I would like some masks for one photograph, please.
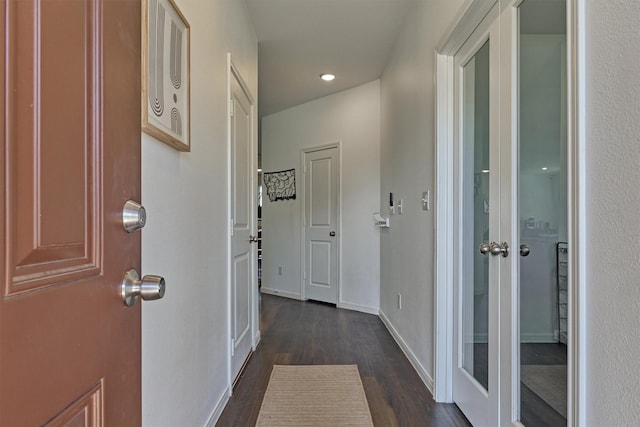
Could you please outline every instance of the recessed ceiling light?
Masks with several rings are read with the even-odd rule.
[[[484,169],[483,168],[482,173],[488,173],[491,171],[488,169]]]
[[[320,77],[323,80],[329,82],[329,81],[333,81],[336,77],[335,75],[327,73],[323,73],[325,74],[321,74]]]
[[[548,167],[542,167],[543,172],[544,171],[547,171],[548,169]]]

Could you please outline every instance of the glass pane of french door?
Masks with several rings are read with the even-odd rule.
[[[462,367],[488,391],[488,379],[489,272],[488,256],[480,254],[478,249],[481,244],[489,241],[489,116],[490,111],[489,98],[489,42],[486,42],[463,68],[463,73],[462,174],[462,212],[463,218],[462,233],[463,263],[461,294],[462,360]]]
[[[567,125],[566,103],[567,97],[566,70],[566,6],[564,0],[525,0],[519,7],[519,128],[518,208],[519,212],[520,293],[520,419],[525,426],[565,426],[567,414],[567,263],[568,258],[567,233]]]

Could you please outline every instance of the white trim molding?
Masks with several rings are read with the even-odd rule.
[[[375,307],[372,307],[355,304],[350,303],[342,301],[337,304],[337,308],[360,312],[375,315],[379,315],[379,309]]]
[[[567,11],[568,23],[567,27],[568,101],[568,124],[569,170],[568,177],[569,211],[569,277],[568,372],[568,426],[587,426],[586,407],[586,357],[587,353],[586,318],[586,290],[587,286],[586,269],[587,262],[585,241],[587,237],[586,220],[586,127],[586,89],[585,85],[586,61],[586,6],[583,0],[567,0]]]
[[[379,315],[379,316],[385,326],[408,359],[430,392],[433,394],[434,390],[434,381],[417,357],[398,332],[393,326],[391,322],[381,309]]]
[[[298,293],[289,292],[276,289],[268,288],[263,285],[260,289],[261,293],[271,295],[289,298],[290,299],[299,300],[303,300],[302,296]]]
[[[453,306],[453,261],[451,256],[453,236],[453,133],[450,125],[453,121],[453,112],[454,99],[452,78],[454,70],[453,56],[436,54],[436,151],[435,156],[436,160],[435,177],[436,187],[435,198],[436,246],[434,268],[435,296],[434,319],[434,379],[434,399],[439,402],[452,402],[453,340],[453,311],[448,308]]]
[[[232,389],[228,386],[223,392],[212,411],[206,423],[206,427],[215,427],[215,426],[227,404],[229,401],[232,394]]]

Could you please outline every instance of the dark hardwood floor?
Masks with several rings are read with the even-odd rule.
[[[520,383],[521,403],[521,422],[527,427],[566,427],[567,423],[566,418],[554,409],[523,383]],[[521,343],[521,365],[567,365],[567,346],[559,343]],[[474,377],[486,388],[488,383],[487,360],[487,344],[476,343],[474,347]]]
[[[254,427],[273,364],[357,364],[362,380],[375,425],[380,427],[469,426],[469,422],[454,404],[435,403],[430,393],[378,317],[312,302],[302,302],[263,294],[261,301],[261,326],[262,340],[238,381],[232,397],[216,425],[222,427],[235,426]]]
[[[566,427],[567,423],[567,419],[562,415],[550,406],[535,393],[523,383],[521,383],[521,418],[524,426]],[[521,344],[521,365],[567,365],[567,349],[566,345],[558,343],[540,344],[530,343],[525,344]]]

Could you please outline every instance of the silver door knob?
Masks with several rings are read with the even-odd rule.
[[[134,305],[139,297],[145,300],[154,300],[163,298],[165,291],[165,282],[164,278],[156,275],[146,275],[140,280],[138,273],[134,268],[125,273],[125,275],[121,285],[121,294],[124,301],[125,305],[130,306]]]
[[[144,207],[138,203],[129,199],[125,204],[123,208],[122,217],[122,221],[124,229],[129,233],[136,231],[144,227],[146,223],[146,211]]]
[[[530,253],[530,249],[527,244],[524,244],[520,245],[520,255],[524,257],[528,256]]]
[[[509,254],[509,246],[507,242],[503,242],[502,244],[495,243],[497,242],[492,242],[490,245],[490,253],[494,256],[501,255],[506,258]]]
[[[258,236],[256,236],[250,235],[249,238],[249,242],[251,243],[255,243],[259,241],[259,240]]]
[[[490,253],[491,251],[491,245],[487,243],[482,243],[479,249],[481,254],[486,255]]]

